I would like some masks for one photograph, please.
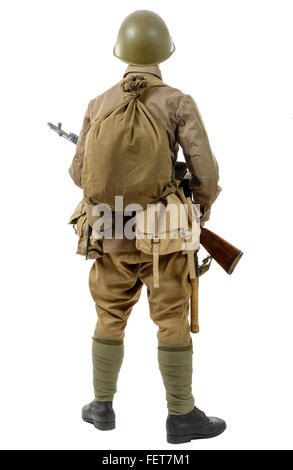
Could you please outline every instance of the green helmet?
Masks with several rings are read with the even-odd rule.
[[[121,26],[118,35],[116,44],[113,51],[114,55],[123,61],[131,65],[144,66],[151,66],[162,62],[170,57],[175,50],[175,47],[167,27],[165,23],[159,15],[151,11],[145,10],[138,10],[126,17]]]

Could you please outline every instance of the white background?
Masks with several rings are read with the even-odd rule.
[[[0,342],[1,372],[0,404],[1,449],[292,449],[292,342],[293,315],[292,302],[292,142],[293,120],[292,67],[292,2],[283,0],[207,0],[174,2],[127,0],[15,1],[1,2],[0,20],[1,48],[1,310]],[[200,301],[200,334],[194,338],[194,392],[197,405],[209,414],[226,418],[228,430],[216,439],[194,442],[177,447],[166,444],[165,435],[166,404],[157,362],[156,328],[150,320],[145,292],[130,318],[126,334],[125,355],[114,403],[118,427],[112,432],[100,432],[80,420],[81,406],[93,398],[91,382],[91,341],[96,319],[95,307],[88,291],[88,274],[91,263],[75,255],[77,238],[66,222],[83,194],[73,184],[67,172],[75,147],[49,130],[45,122],[61,120],[66,130],[78,133],[88,101],[119,81],[126,65],[111,55],[119,25],[128,13],[143,8],[154,10],[166,20],[176,45],[175,55],[161,66],[165,82],[194,96],[208,131],[212,147],[220,166],[222,192],[213,209],[212,217],[207,226],[243,250],[245,255],[231,278],[215,264],[201,282]]]

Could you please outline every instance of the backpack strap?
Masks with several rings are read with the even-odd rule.
[[[156,88],[165,86],[167,85],[160,80],[161,79],[155,78],[148,82],[149,84],[141,93],[139,97],[139,100],[143,102]]]
[[[155,288],[159,288],[159,260],[160,244],[160,240],[159,236],[153,236],[152,244],[153,262],[153,284]]]

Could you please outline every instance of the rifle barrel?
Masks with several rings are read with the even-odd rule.
[[[67,133],[61,128],[63,124],[59,123],[58,126],[55,125],[50,122],[48,122],[47,125],[61,137],[63,137],[75,144],[77,144],[78,138],[78,137],[76,134],[72,133]]]

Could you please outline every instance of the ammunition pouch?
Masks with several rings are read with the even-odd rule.
[[[76,234],[78,235],[78,244],[76,253],[83,256],[87,256],[88,259],[96,259],[100,258],[103,254],[102,245],[102,241],[97,239],[91,234],[88,240],[88,227],[87,204],[83,199],[78,205],[74,211],[68,223],[72,225]]]

